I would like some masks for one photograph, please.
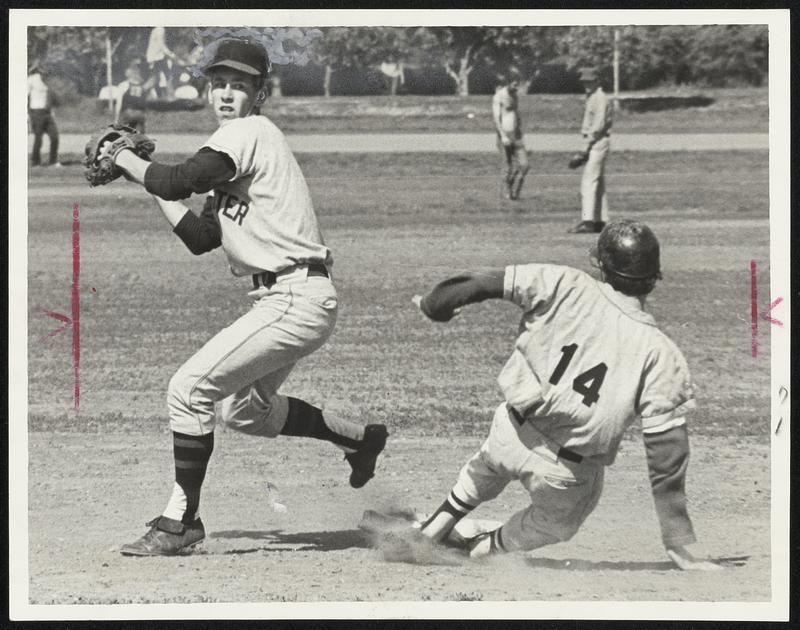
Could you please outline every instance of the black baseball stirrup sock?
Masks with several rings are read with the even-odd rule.
[[[361,441],[346,437],[331,430],[326,424],[321,410],[300,399],[288,397],[289,407],[287,420],[281,432],[282,435],[312,438],[329,441],[335,444],[356,450],[362,445]]]
[[[206,473],[209,460],[213,451],[214,441],[214,432],[201,436],[194,436],[173,432],[173,447],[175,466],[175,481],[183,490],[187,498],[187,505],[183,521],[187,524],[195,518],[198,509],[201,489]]]

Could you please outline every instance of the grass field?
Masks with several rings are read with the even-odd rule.
[[[113,550],[143,532],[142,523],[162,508],[173,477],[164,399],[170,374],[206,339],[246,310],[249,279],[233,280],[219,251],[195,259],[174,236],[150,199],[128,182],[89,191],[77,167],[34,170],[30,177],[28,256],[31,601],[41,603],[113,603],[135,601],[539,600],[578,599],[758,601],[769,600],[769,329],[761,327],[758,358],[750,357],[750,260],[758,261],[760,287],[769,283],[768,169],[766,152],[678,154],[618,153],[610,156],[608,185],[613,214],[646,220],[661,238],[664,275],[650,302],[655,318],[685,352],[698,388],[698,411],[690,418],[696,453],[689,473],[689,494],[698,532],[715,556],[748,555],[751,561],[713,581],[670,571],[661,554],[640,442],[633,431],[609,477],[602,505],[575,539],[509,564],[451,567],[385,566],[354,529],[363,508],[402,504],[429,511],[437,506],[465,458],[479,445],[499,398],[495,378],[511,349],[519,314],[511,304],[485,303],[471,307],[449,325],[427,323],[411,304],[410,297],[459,270],[544,260],[590,270],[588,250],[594,238],[565,232],[579,217],[578,174],[566,171],[562,154],[537,154],[520,202],[501,200],[497,162],[480,155],[298,155],[335,260],[334,274],[341,301],[339,324],[329,344],[297,367],[283,390],[361,420],[388,424],[393,435],[378,476],[359,494],[347,489],[345,465],[327,445],[286,440],[262,442],[223,432],[212,463],[204,513],[211,536],[204,553],[185,558],[130,561]],[[42,338],[59,325],[41,311],[70,312],[72,203],[81,203],[81,413],[73,413],[69,335]],[[290,515],[273,515],[264,503],[262,485],[268,478],[281,488]],[[484,515],[505,517],[526,499],[516,490],[487,507]],[[626,517],[641,510],[641,524]]]
[[[409,133],[474,132],[493,131],[491,116],[491,96],[485,95],[465,97],[446,96],[428,97],[407,95],[399,97],[290,97],[269,100],[263,111],[287,133],[321,133],[386,132]],[[713,100],[709,106],[668,109],[662,111],[636,112],[624,108],[616,114],[614,128],[616,133],[687,133],[710,132],[740,133],[767,132],[769,116],[767,88],[714,89],[704,88],[675,88],[625,95],[655,98],[662,96],[703,96]],[[583,97],[579,94],[558,95],[532,94],[519,97],[521,117],[526,133],[577,133],[583,112]],[[58,109],[56,115],[61,133],[87,134],[109,115],[98,101],[85,98],[78,103]],[[147,115],[147,131],[154,133],[160,132],[181,133],[208,132],[214,128],[213,116],[207,111],[205,115],[152,111]]]

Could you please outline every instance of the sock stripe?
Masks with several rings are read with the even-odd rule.
[[[193,437],[189,439],[175,437],[173,441],[175,447],[185,448],[192,449],[204,449],[208,447],[204,442],[197,438]]]
[[[455,507],[466,513],[472,511],[475,507],[461,500],[451,491],[451,492],[447,500]]]
[[[194,470],[192,469],[201,470],[205,470],[207,466],[207,460],[203,459],[203,460],[192,461],[180,460],[176,459],[174,463],[176,468],[187,470]]]

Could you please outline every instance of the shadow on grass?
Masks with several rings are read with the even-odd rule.
[[[640,113],[643,112],[655,112],[673,109],[679,109],[697,107],[708,107],[714,103],[715,99],[705,96],[697,95],[695,96],[655,96],[633,97],[624,97],[620,98],[620,105],[627,111]]]
[[[211,533],[210,537],[218,539],[246,539],[263,541],[269,544],[245,549],[228,550],[224,554],[243,554],[261,551],[288,551],[282,547],[271,547],[271,545],[292,545],[292,551],[320,551],[324,552],[335,551],[357,548],[370,548],[369,544],[361,530],[341,530],[314,532],[287,533],[282,530],[227,530]]]
[[[623,571],[680,571],[671,561],[646,562],[616,561],[600,561],[596,562],[571,558],[565,559],[539,558],[534,557],[525,559],[526,564],[533,568],[557,569],[571,571],[591,571],[600,570]],[[713,558],[712,561],[726,567],[741,566],[747,563],[749,556],[739,556],[736,557]]]

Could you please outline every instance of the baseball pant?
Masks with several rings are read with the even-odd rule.
[[[58,160],[59,135],[55,121],[49,110],[44,109],[38,110],[34,109],[29,111],[31,126],[34,136],[34,141],[32,149],[32,164],[38,166],[41,162],[41,152],[43,136],[46,134],[49,139],[49,164],[55,164]]]
[[[607,222],[609,213],[604,174],[604,168],[610,147],[610,141],[607,135],[593,144],[589,152],[588,159],[584,167],[581,185],[582,211],[582,221],[602,222]]]
[[[510,145],[501,144],[504,160],[502,171],[503,180],[505,185],[505,191],[513,198],[518,197],[525,177],[529,169],[529,165],[526,148],[523,142],[519,140]]]
[[[602,465],[585,459],[580,464],[557,457],[558,447],[537,430],[529,421],[520,426],[509,413],[505,402],[496,409],[489,435],[479,451],[463,466],[453,493],[459,501],[472,506],[496,498],[511,480],[518,480],[529,493],[531,505],[515,513],[501,528],[502,545],[506,551],[527,550],[570,539],[597,505],[603,486],[604,469]]]
[[[174,432],[198,436],[213,432],[216,420],[215,403],[219,403],[219,414],[223,422],[233,429],[253,435],[276,437],[287,420],[288,404],[287,398],[276,393],[299,359],[314,352],[327,340],[334,328],[338,306],[336,290],[329,278],[315,276],[307,277],[307,270],[302,268],[268,288],[262,287],[249,292],[255,303],[249,311],[209,340],[198,352],[182,365],[170,381],[167,395],[171,427]]]

